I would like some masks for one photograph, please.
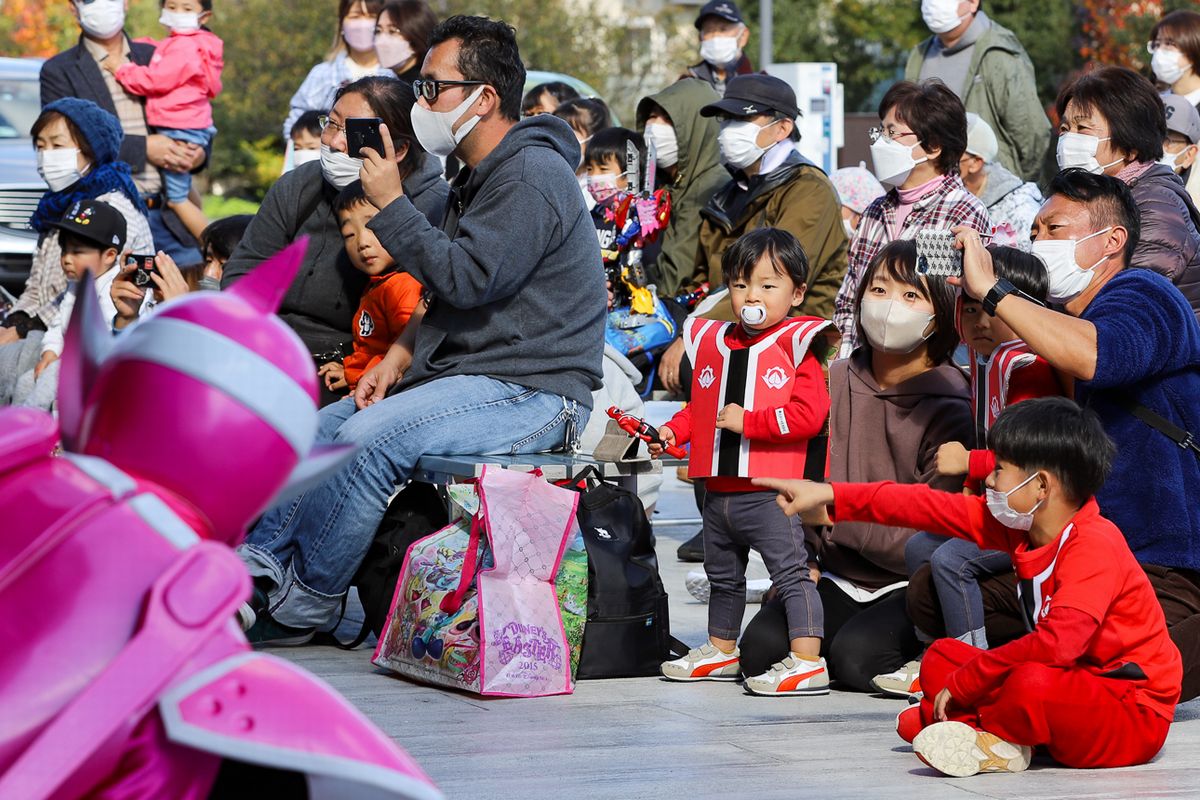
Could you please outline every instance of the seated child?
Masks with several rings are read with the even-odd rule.
[[[59,231],[62,269],[69,283],[60,303],[60,317],[48,329],[42,341],[40,358],[32,370],[18,377],[13,396],[13,404],[31,406],[47,410],[52,409],[57,391],[58,362],[63,350],[66,329],[72,315],[79,280],[87,273],[93,276],[93,290],[98,298],[104,320],[111,324],[116,316],[116,308],[110,296],[110,287],[119,270],[117,262],[126,240],[126,223],[124,215],[107,203],[95,200],[82,200],[74,203],[61,220],[49,226]]]
[[[222,218],[211,223],[205,230],[199,240],[203,263],[203,270],[197,288],[204,290],[220,291],[220,281],[223,275],[223,267],[237,247],[250,223],[254,215],[244,214]]]
[[[146,98],[146,122],[159,134],[207,149],[216,133],[213,123],[211,100],[220,93],[223,64],[223,41],[204,26],[212,17],[212,0],[161,0],[162,12],[159,22],[170,30],[169,37],[156,45],[155,53],[149,64],[143,66],[131,62],[104,64],[127,91]],[[189,199],[191,175],[189,170],[164,170],[164,191],[168,205],[197,239],[208,224],[203,211]]]
[[[355,181],[341,191],[334,203],[334,210],[340,222],[346,250],[353,267],[371,277],[354,318],[353,352],[341,362],[328,362],[318,369],[329,391],[349,390],[352,394],[363,373],[379,362],[398,339],[421,303],[422,287],[412,276],[396,270],[396,264],[367,225],[379,211],[366,198],[360,181]]]
[[[325,112],[309,110],[303,113],[293,125],[290,132],[291,149],[291,169],[313,161],[319,161],[322,129],[320,121]]]
[[[748,478],[771,475],[803,476],[808,441],[822,432],[831,404],[820,360],[809,349],[816,335],[831,323],[811,317],[788,318],[790,311],[804,300],[809,263],[799,243],[789,232],[763,227],[741,237],[724,253],[722,264],[738,324],[692,318],[683,332],[693,369],[692,402],[658,430],[666,444],[691,443],[688,474],[692,478],[707,478],[703,512],[704,564],[711,586],[708,614],[708,641],[682,658],[662,664],[662,674],[673,681],[736,680],[741,669],[737,644],[746,603],[746,566],[751,548],[762,556],[787,617],[790,653],[763,674],[746,677],[745,686],[752,693],[768,695],[828,694],[829,678],[820,650],[823,633],[823,612],[799,526],[781,512],[771,495],[755,488]],[[662,447],[654,444],[651,455],[661,455]]]
[[[1019,596],[1031,633],[988,651],[954,639],[939,639],[929,649],[921,665],[922,701],[900,713],[898,730],[924,762],[947,775],[963,777],[979,772],[1018,771],[1027,768],[1033,747],[1042,746],[1065,767],[1115,767],[1146,763],[1163,747],[1180,693],[1182,666],[1180,652],[1168,635],[1164,615],[1153,589],[1118,528],[1101,516],[1093,495],[1104,483],[1116,450],[1096,417],[1065,398],[1052,397],[1024,401],[1003,411],[988,434],[996,465],[987,480],[985,497],[941,492],[920,485],[872,484],[827,484],[765,479],[754,483],[780,491],[779,503],[788,514],[808,514],[824,508],[832,518],[912,526],[971,541],[982,548],[1004,550],[1011,555],[1019,581]]]
[[[988,431],[1003,408],[1029,398],[1063,394],[1055,372],[1044,359],[1031,352],[1004,322],[985,313],[979,300],[963,295],[958,302],[958,330],[970,353],[972,402],[978,442],[985,442]],[[977,581],[982,577],[1012,570],[1011,562],[1005,552],[980,550],[973,543],[923,532],[912,537],[905,546],[905,564],[910,577],[925,564],[931,564],[931,577],[945,621],[944,636],[957,638],[984,649],[988,647],[984,621],[983,599]],[[992,246],[990,250],[997,277],[1007,280],[1028,297],[1045,304],[1048,283],[1045,265],[1037,258],[1014,247]],[[937,450],[937,473],[943,476],[967,475],[969,489],[981,494],[980,484],[993,469],[989,450],[968,450],[959,442],[948,442]],[[876,676],[871,685],[887,694],[908,695],[921,690],[916,681],[921,664],[917,659],[892,672]],[[943,631],[921,631],[927,642]]]

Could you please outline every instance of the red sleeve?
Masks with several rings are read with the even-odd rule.
[[[969,459],[968,480],[973,482],[976,481],[984,481],[995,468],[995,457],[993,452],[989,450],[969,450]]]
[[[1013,372],[1009,384],[1006,407],[1025,400],[1064,394],[1063,388],[1053,367],[1039,356],[1035,361]]]
[[[748,439],[775,442],[796,442],[810,440],[821,433],[830,410],[830,400],[827,383],[819,360],[810,352],[805,355],[796,371],[792,394],[788,402],[782,406],[745,412],[742,434]]]
[[[947,683],[951,695],[958,703],[973,704],[1002,682],[1013,667],[1025,663],[1038,663],[1054,666],[1075,664],[1084,653],[1101,623],[1090,615],[1076,609],[1053,606],[1050,612],[1037,626],[1035,631],[998,648],[983,651],[971,661],[952,673]]]
[[[681,446],[690,441],[692,432],[691,415],[691,404],[686,405],[669,420],[666,424],[676,436],[676,445]]]
[[[870,522],[895,527],[915,529],[972,541],[983,549],[993,549],[1011,552],[1013,546],[1008,529],[998,523],[987,510],[984,498],[940,491],[923,484],[898,484],[890,482],[873,483],[833,483],[835,502],[828,512],[832,521]]]

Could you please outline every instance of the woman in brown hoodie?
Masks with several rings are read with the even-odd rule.
[[[936,452],[941,444],[955,440],[970,448],[974,438],[968,378],[951,360],[959,341],[954,322],[955,290],[940,279],[922,277],[916,273],[916,247],[912,241],[898,240],[887,245],[872,261],[860,285],[857,305],[861,344],[849,358],[833,362],[829,370],[831,399],[828,479],[832,481],[894,481],[900,483],[924,483],[953,492],[962,485],[935,473]],[[869,523],[821,523],[806,528],[813,569],[819,572],[818,590],[824,607],[826,636],[823,647],[832,678],[849,687],[867,692],[872,676],[897,668],[921,649],[905,610],[905,543],[917,531]],[[787,654],[787,632],[782,609],[768,601],[746,629],[740,646],[743,673],[758,674]]]

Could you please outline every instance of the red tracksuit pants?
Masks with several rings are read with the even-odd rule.
[[[1077,667],[1056,667],[1027,662],[1011,669],[998,687],[969,708],[956,707],[953,700],[948,711],[949,718],[989,732],[1018,745],[1043,746],[1055,760],[1068,767],[1083,768],[1119,767],[1147,763],[1161,750],[1171,723],[1150,709],[1137,703],[1132,681],[1102,678]],[[978,648],[954,639],[939,639],[929,648],[921,661],[920,684],[925,697],[921,702],[921,720],[923,727],[933,723],[934,698],[947,684],[950,675],[980,652]]]

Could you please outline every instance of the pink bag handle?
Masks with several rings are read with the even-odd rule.
[[[482,510],[472,518],[468,546],[459,583],[455,591],[444,596],[440,604],[440,608],[444,613],[453,614],[460,609],[473,580],[478,567],[478,555],[482,525]]]

